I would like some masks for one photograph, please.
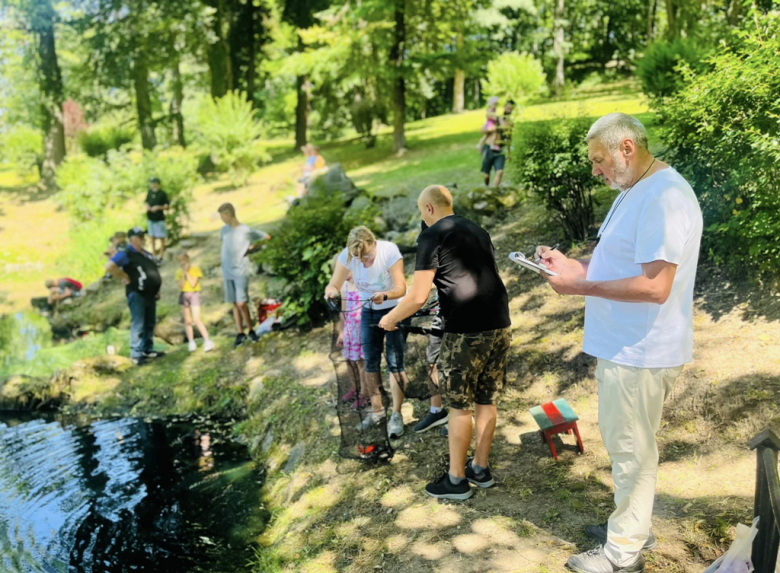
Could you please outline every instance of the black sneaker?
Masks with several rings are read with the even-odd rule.
[[[607,543],[607,530],[608,524],[604,522],[603,524],[587,526],[584,531],[587,536],[603,545]],[[648,538],[644,545],[643,550],[654,550],[657,546],[657,541],[652,531],[650,531]]]
[[[638,560],[633,565],[620,567],[612,563],[607,557],[603,550],[603,546],[599,546],[598,548],[581,554],[570,557],[566,564],[567,569],[576,573],[645,573],[645,558],[640,554]]]
[[[469,482],[481,488],[488,488],[494,485],[495,481],[492,477],[489,466],[482,473],[476,474],[472,467],[473,461],[470,457],[467,461],[465,469],[465,476]]]
[[[244,333],[239,333],[236,337],[234,344],[234,349],[237,348],[246,341],[247,337]]]
[[[149,352],[144,352],[143,354],[144,358],[149,359],[147,360],[160,358],[164,356],[165,356],[165,352],[157,351],[153,351]]]
[[[440,432],[440,435],[444,437],[448,437],[449,433],[448,432],[448,426],[443,426]]]
[[[413,431],[416,433],[423,433],[433,428],[446,424],[448,420],[448,410],[444,408],[436,414],[429,411],[427,415],[414,426]]]
[[[143,357],[133,358],[131,359],[132,363],[137,366],[140,366],[148,363],[148,359],[142,356]]]
[[[468,480],[464,479],[457,485],[452,483],[447,472],[444,472],[440,478],[433,482],[425,486],[425,491],[429,496],[440,499],[463,500],[469,499],[473,494],[470,486]]]
[[[250,329],[249,332],[249,338],[251,339],[252,343],[256,343],[259,341],[259,337],[257,335],[254,330]]]

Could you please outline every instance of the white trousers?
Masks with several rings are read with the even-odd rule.
[[[659,458],[656,437],[662,415],[663,405],[683,367],[650,369],[623,366],[604,359],[598,359],[596,374],[598,382],[599,410],[599,424],[602,437],[612,463],[616,509],[608,521],[608,538],[604,553],[617,566],[630,566],[637,560],[650,532]]]

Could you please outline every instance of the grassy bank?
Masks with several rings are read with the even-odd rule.
[[[289,192],[300,158],[283,155],[254,175],[246,188],[234,189],[214,181],[196,190],[190,253],[204,270],[204,317],[215,335],[217,349],[208,355],[174,344],[168,356],[150,365],[134,369],[123,356],[105,356],[79,361],[50,378],[16,378],[0,384],[0,402],[28,407],[47,405],[104,415],[171,416],[216,416],[235,420],[235,430],[268,469],[263,501],[275,516],[258,542],[256,561],[247,569],[257,572],[300,571],[312,573],[427,572],[562,572],[568,553],[590,548],[581,526],[604,520],[613,506],[610,464],[599,437],[594,360],[582,353],[583,301],[555,295],[539,278],[510,265],[506,254],[560,238],[546,211],[533,202],[518,203],[491,232],[510,297],[514,342],[491,462],[499,484],[464,503],[440,503],[423,496],[423,486],[446,467],[447,443],[437,434],[411,435],[411,425],[426,412],[424,403],[412,401],[403,406],[408,433],[395,443],[396,455],[389,465],[371,467],[338,458],[339,430],[335,415],[329,328],[270,334],[258,344],[232,351],[230,308],[222,303],[214,206],[228,199],[236,204],[241,220],[260,226],[273,225],[283,214],[283,197]],[[695,314],[695,361],[685,369],[669,402],[659,438],[661,465],[654,529],[661,545],[648,555],[648,572],[699,573],[728,546],[736,524],[751,517],[755,460],[745,442],[764,426],[780,427],[780,310],[777,300],[749,285],[732,284],[715,269],[700,267]],[[479,182],[475,132],[484,120],[482,111],[415,122],[407,127],[411,151],[400,157],[393,154],[386,134],[371,151],[350,140],[324,145],[324,155],[331,163],[339,161],[358,184],[374,195],[395,195],[435,182],[472,186]],[[578,413],[586,454],[577,455],[570,437],[556,443],[562,459],[554,463],[539,437],[528,408],[563,395]],[[121,287],[112,283],[54,318],[65,329],[100,330],[125,326],[128,318]],[[596,115],[616,110],[640,113],[647,111],[639,98],[619,92],[595,93],[573,101],[532,105],[522,112],[526,122],[577,113]],[[160,336],[181,335],[172,264],[164,266]],[[4,278],[0,290],[16,289],[25,282]],[[614,194],[600,191],[600,209],[606,210]],[[589,245],[573,247],[575,254],[588,256]],[[253,282],[253,295],[263,287]]]

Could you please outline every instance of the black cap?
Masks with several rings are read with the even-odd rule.
[[[160,184],[161,182],[159,178],[157,177],[152,177],[149,179],[149,183],[155,183]]]
[[[127,232],[127,237],[129,238],[135,236],[144,236],[146,233],[146,231],[140,227],[137,226],[132,228]]]

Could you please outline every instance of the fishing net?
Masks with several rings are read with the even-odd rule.
[[[427,399],[439,392],[435,365],[438,358],[437,346],[441,343],[441,322],[438,316],[438,305],[428,304],[417,314],[399,325],[399,332],[392,336],[383,335],[382,366],[379,373],[365,373],[364,351],[361,334],[362,309],[372,302],[362,300],[348,293],[345,299],[337,298],[329,301],[330,315],[333,325],[332,345],[330,355],[336,374],[333,391],[341,432],[340,457],[374,462],[391,460],[394,452],[387,430],[387,423],[392,412],[392,386],[395,380],[406,398]],[[389,343],[391,350],[404,355],[406,377],[387,371],[386,356]],[[375,324],[369,328],[379,328]]]

